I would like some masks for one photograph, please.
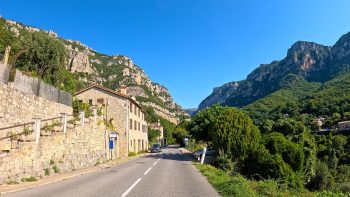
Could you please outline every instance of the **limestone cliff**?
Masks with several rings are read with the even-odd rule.
[[[19,36],[24,31],[35,32],[42,31],[60,40],[64,45],[67,54],[66,63],[66,69],[72,73],[85,83],[97,83],[112,89],[116,89],[122,85],[127,85],[127,93],[131,96],[135,96],[138,102],[145,107],[152,107],[158,115],[174,123],[178,123],[180,116],[189,116],[179,105],[175,103],[167,88],[159,84],[152,81],[147,75],[143,69],[133,63],[132,59],[124,55],[108,55],[102,54],[85,45],[78,41],[68,40],[59,37],[55,32],[42,30],[24,25],[14,21],[6,20],[6,22],[15,36]]]
[[[228,83],[220,87],[214,89],[213,93],[200,103],[199,110],[200,110],[217,103],[224,105],[235,106],[241,107],[249,104],[274,92],[282,88],[288,80],[288,76],[291,74],[302,78],[310,82],[324,82],[333,78],[342,72],[348,72],[350,65],[350,33],[347,33],[340,38],[334,46],[325,46],[312,42],[298,41],[290,47],[285,58],[279,61],[274,61],[269,64],[263,64],[248,75],[246,79],[236,83],[234,82]]]

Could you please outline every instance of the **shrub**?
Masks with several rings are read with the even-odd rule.
[[[258,180],[267,179],[274,179],[279,180],[293,188],[303,188],[302,182],[299,176],[295,174],[290,166],[284,162],[283,158],[279,154],[275,155],[270,154],[266,148],[261,144],[257,151],[252,152],[248,157],[248,158],[244,160],[242,165],[241,172],[245,175]]]
[[[269,134],[263,139],[265,146],[269,151],[272,154],[277,154],[281,155],[285,163],[289,164],[295,172],[296,171],[301,171],[303,167],[304,163],[304,154],[303,149],[301,146],[286,139],[284,135],[280,133],[274,133],[276,132]]]
[[[49,176],[50,174],[50,170],[47,168],[44,169],[45,176]]]
[[[130,157],[131,157],[138,155],[134,152],[129,152],[128,155]]]
[[[230,157],[226,155],[224,155],[217,157],[217,158],[215,162],[215,166],[218,168],[223,170],[227,172],[231,172],[233,169],[234,165]]]
[[[21,181],[24,182],[33,182],[38,180],[35,178],[36,177],[31,176],[30,177],[22,178]]]
[[[73,112],[75,116],[78,116],[80,112],[80,111],[84,111],[85,113],[85,118],[87,118],[93,115],[92,114],[92,113],[90,109],[90,105],[88,103],[84,103],[78,100],[74,100],[73,103]]]
[[[334,179],[332,175],[329,171],[328,167],[325,163],[321,162],[319,162],[316,167],[315,171],[316,175],[312,178],[310,182],[307,186],[309,189],[314,190],[318,190],[323,191],[323,190],[331,188],[334,184]]]
[[[52,167],[54,172],[55,173],[59,173],[60,171],[60,170],[56,165]]]
[[[350,193],[350,182],[344,182],[339,185],[339,190],[342,192],[346,193]]]

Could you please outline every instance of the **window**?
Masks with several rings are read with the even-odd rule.
[[[134,104],[130,103],[130,110],[131,114],[133,111],[132,108],[133,110],[133,105]]]
[[[140,108],[138,108],[138,117],[140,117]]]
[[[140,132],[140,122],[138,122],[138,129]]]
[[[134,124],[134,130],[137,130],[137,123],[135,119]]]
[[[97,101],[98,104],[102,104],[103,106],[104,102],[104,99],[102,98],[98,98]]]
[[[89,99],[89,105],[92,106],[93,104],[93,103],[92,99]]]
[[[131,147],[133,145],[132,140],[130,140]]]
[[[137,106],[135,104],[134,110],[134,114],[137,115]]]
[[[133,122],[131,118],[130,120],[130,122],[129,126],[130,124],[129,128],[132,129],[134,127],[132,126]]]

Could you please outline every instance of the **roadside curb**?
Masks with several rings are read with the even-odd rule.
[[[38,179],[38,182],[26,182],[14,185],[3,185],[3,187],[8,187],[3,189],[5,191],[0,191],[0,196],[3,195],[16,192],[39,187],[54,183],[73,178],[79,176],[91,173],[96,171],[105,169],[119,165],[128,161],[142,157],[148,155],[146,152],[145,154],[141,154],[133,157],[129,157],[125,159],[121,160],[116,160],[99,164],[100,165],[88,167],[80,169],[81,173],[77,172],[78,171],[66,172],[68,174],[57,174],[56,178],[55,176],[47,177],[48,180],[50,178],[55,179],[47,182],[42,182],[45,181],[45,178],[41,179]],[[0,185],[0,190],[2,190],[1,186]],[[58,177],[60,175],[63,177]],[[11,187],[14,187],[12,190]],[[87,169],[91,168],[91,170]],[[83,171],[86,170],[88,171]]]

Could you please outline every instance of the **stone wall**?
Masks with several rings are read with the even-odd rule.
[[[104,126],[102,125],[95,124],[93,118],[89,119],[85,119],[84,127],[76,124],[75,128],[68,129],[66,135],[62,132],[55,132],[50,136],[41,136],[38,145],[34,142],[21,142],[19,145],[19,149],[13,150],[8,153],[4,153],[0,154],[0,184],[10,181],[15,181],[19,182],[22,178],[29,177],[41,177],[48,176],[47,171],[50,175],[55,174],[55,169],[61,172],[66,172],[85,167],[92,166],[98,163],[104,162],[106,158]]]
[[[4,127],[9,126],[20,124],[32,121],[33,118],[43,118],[41,119],[57,117],[63,113],[72,114],[73,109],[69,106],[48,100],[44,98],[20,91],[9,86],[0,83],[0,123],[0,127]],[[0,136],[2,133],[0,130]]]

